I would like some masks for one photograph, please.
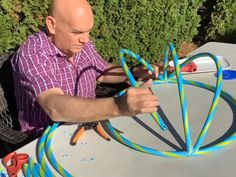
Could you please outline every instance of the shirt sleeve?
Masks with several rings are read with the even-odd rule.
[[[96,69],[97,73],[96,71],[96,78],[99,78],[104,72],[107,68],[108,66],[108,62],[103,59],[98,53],[96,50],[95,44],[91,41],[87,44],[87,46],[89,51],[91,52],[92,56],[91,58],[92,64]]]
[[[18,63],[16,68],[18,69],[18,74],[21,76],[17,78],[19,78],[22,85],[26,88],[28,93],[32,94],[36,97],[41,93],[52,88],[60,88],[59,84],[58,83],[55,78],[55,76],[48,61],[47,57],[41,54],[37,54],[33,53],[35,54],[25,56],[23,55],[18,56]]]

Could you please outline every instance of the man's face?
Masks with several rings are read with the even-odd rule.
[[[77,53],[78,53],[82,50],[84,45],[89,41],[89,35],[91,30],[92,30],[94,23],[93,14],[88,14],[83,18],[78,19],[74,18],[75,19],[71,18],[67,20],[63,20],[59,19],[56,20],[56,24],[55,33],[52,40],[53,40],[54,44],[64,53],[68,56],[70,57]]]

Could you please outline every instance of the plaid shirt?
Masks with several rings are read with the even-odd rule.
[[[77,96],[84,98],[95,98],[96,80],[104,71],[107,67],[107,64],[96,51],[95,46],[91,41],[84,46],[82,51],[76,55],[74,63],[73,65],[68,59],[48,38],[45,32],[43,30],[38,33],[31,35],[15,54],[12,59],[12,63],[15,83],[15,90],[18,112],[18,116],[22,131],[31,134],[35,134],[39,133],[51,123],[51,120],[48,116],[42,109],[37,102],[36,99],[39,94],[51,88],[59,88],[63,90],[66,95]]]

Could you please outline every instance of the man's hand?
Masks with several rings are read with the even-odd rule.
[[[156,111],[157,111],[157,107],[159,104],[157,97],[158,96],[153,95],[151,90],[152,82],[153,82],[150,78],[148,81],[144,83],[141,87],[137,88],[133,88],[133,87],[128,88],[126,94],[122,95],[124,96],[118,97],[116,99],[116,103],[117,103],[120,114],[126,116],[133,116],[142,113],[150,113]]]
[[[134,77],[136,77],[140,80],[147,80],[151,78],[152,79],[157,79],[159,74],[163,74],[163,66],[164,64],[162,63],[157,64],[153,65],[155,64],[150,65],[154,68],[154,72],[152,72],[144,67],[144,66],[135,67],[133,70]],[[172,68],[169,65],[168,68],[168,73],[173,72]]]
[[[140,66],[133,69],[134,78],[135,77],[139,78],[139,80],[157,79],[160,71],[160,66],[158,65],[152,65],[153,69],[154,67],[154,72],[152,72],[143,66]]]

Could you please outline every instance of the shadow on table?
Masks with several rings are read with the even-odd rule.
[[[173,136],[180,146],[180,147],[171,142],[167,139],[158,133],[150,127],[147,125],[140,119],[136,117],[133,117],[133,119],[147,130],[151,133],[157,137],[165,143],[174,149],[178,151],[181,151],[186,150],[186,146],[185,143],[174,127],[168,119],[167,117],[160,106],[158,106],[158,112],[161,117],[168,128],[168,130],[172,136]]]
[[[227,102],[231,109],[233,114],[233,120],[231,125],[229,129],[220,137],[214,141],[204,146],[202,146],[202,148],[206,148],[212,146],[213,146],[225,140],[231,136],[236,132],[236,106],[232,104],[232,103],[225,99],[223,99]]]
[[[156,131],[149,126],[139,118],[135,116],[132,117],[134,120],[149,132],[151,133],[163,142],[168,145],[172,148],[177,151],[186,151],[186,145],[182,138],[168,119],[160,106],[158,108],[158,112],[161,117],[168,128],[168,130],[173,137],[175,138],[176,142],[178,142],[179,146],[177,145],[176,145],[161,135]],[[223,99],[227,102],[231,109],[233,114],[233,120],[231,125],[229,128],[222,136],[215,140],[211,142],[206,145],[203,146],[199,149],[203,148],[207,148],[215,145],[225,140],[234,134],[236,130],[236,106],[234,105],[229,101],[224,98],[221,99]],[[114,139],[116,138],[111,134],[106,126],[106,122],[103,122],[102,124],[107,133]],[[118,130],[114,127],[113,127],[115,130],[122,134],[123,134],[122,130]]]

